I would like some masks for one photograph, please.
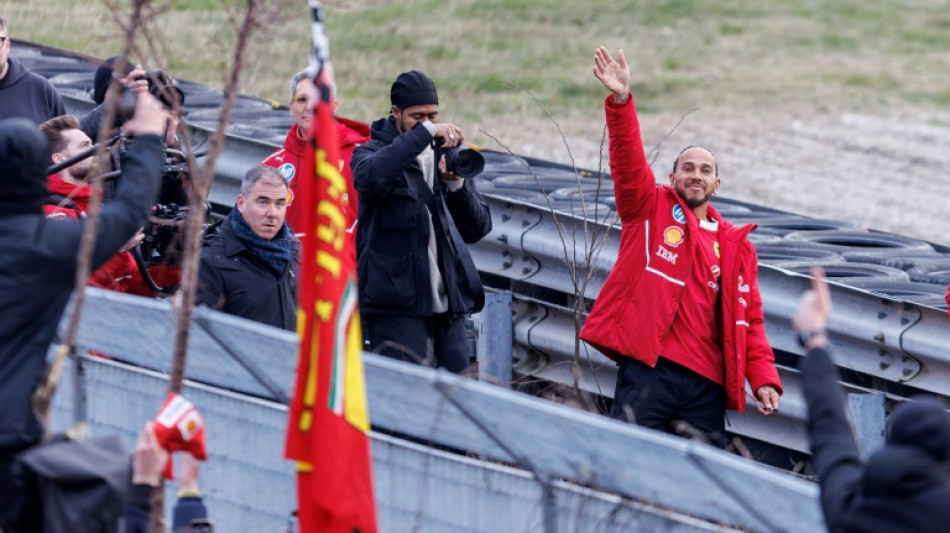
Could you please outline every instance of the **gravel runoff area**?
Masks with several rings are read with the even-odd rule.
[[[685,146],[699,144],[711,148],[720,164],[723,196],[814,217],[848,221],[865,228],[918,238],[950,246],[950,234],[944,218],[950,214],[950,112],[879,116],[853,114],[749,116],[719,116],[700,110],[680,116],[661,114],[640,117],[647,152],[660,144],[656,154],[649,154],[658,180],[665,183],[674,157]],[[568,163],[563,143],[552,123],[523,124],[495,135],[516,153]],[[603,120],[598,124],[592,120],[583,125],[561,123],[578,167],[597,169]],[[499,149],[490,143],[485,147]]]

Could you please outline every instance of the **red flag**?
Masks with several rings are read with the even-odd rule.
[[[314,150],[306,155],[304,168],[313,168],[313,175],[302,172],[298,179],[314,179],[313,185],[294,199],[304,205],[304,228],[307,238],[304,243],[299,289],[298,332],[300,343],[295,389],[290,408],[285,456],[298,462],[298,516],[301,532],[342,533],[372,533],[377,532],[368,435],[369,423],[361,356],[362,342],[357,302],[354,254],[347,249],[353,243],[345,234],[344,199],[348,185],[338,169],[339,147],[330,101],[331,70],[326,54],[326,41],[322,27],[322,10],[317,2],[311,1],[314,20],[314,61],[316,101],[310,135]]]

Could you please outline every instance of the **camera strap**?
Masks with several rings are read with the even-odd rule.
[[[461,298],[470,300],[472,308],[471,312],[480,311],[484,304],[484,290],[478,273],[470,254],[455,225],[444,199],[444,187],[441,183],[441,177],[436,166],[437,177],[435,186],[438,194],[434,193],[422,179],[412,180],[419,195],[428,208],[434,219],[434,225],[444,238],[450,257],[443,261],[443,269],[453,268],[451,272],[443,272],[443,277],[448,274],[459,278],[457,284]],[[435,165],[439,159],[440,151],[436,150]],[[460,314],[470,310],[462,309],[456,309]],[[465,289],[463,295],[463,284]]]

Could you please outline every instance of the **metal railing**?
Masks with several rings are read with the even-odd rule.
[[[365,374],[373,433],[372,450],[381,531],[562,531],[814,531],[822,528],[816,485],[706,445],[669,436],[447,373],[364,353]],[[199,307],[193,326],[184,394],[200,409],[208,427],[209,461],[202,467],[201,484],[211,514],[221,531],[277,530],[294,505],[292,465],[282,458],[287,412],[275,396],[289,396],[297,345],[295,335]],[[130,443],[164,398],[172,341],[168,333],[174,322],[169,303],[90,288],[77,339],[77,353],[96,352],[101,355],[80,357],[82,371],[64,382],[54,401],[54,422],[59,429],[71,424],[76,414],[75,395],[85,397],[84,417],[96,433],[119,433]],[[380,434],[392,432],[424,446]],[[274,395],[262,383],[280,384]],[[173,484],[168,486],[168,502],[175,500]],[[468,452],[463,455],[438,448]]]

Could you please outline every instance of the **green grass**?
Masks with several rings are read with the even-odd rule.
[[[592,51],[599,45],[625,50],[633,71],[633,85],[642,111],[680,115],[695,107],[730,113],[765,113],[783,109],[792,93],[797,112],[820,112],[827,108],[855,112],[946,107],[950,82],[950,15],[943,0],[789,0],[781,3],[752,0],[640,0],[636,2],[537,0],[333,0],[324,3],[343,115],[369,121],[387,112],[390,82],[402,71],[419,68],[433,77],[439,86],[444,118],[495,133],[516,130],[521,120],[545,120],[531,96],[516,86],[532,91],[556,117],[588,119],[590,132],[599,132],[603,89],[591,75]],[[151,28],[162,56],[140,59],[149,66],[163,64],[181,78],[222,87],[231,57],[236,24],[244,5],[236,0],[175,0]],[[122,37],[102,3],[76,5],[70,0],[46,0],[42,2],[18,2],[4,8],[13,36],[104,57],[117,53]],[[287,99],[286,80],[307,63],[310,46],[307,2],[269,0],[268,7],[280,9],[280,20],[257,30],[241,92],[284,103]]]

